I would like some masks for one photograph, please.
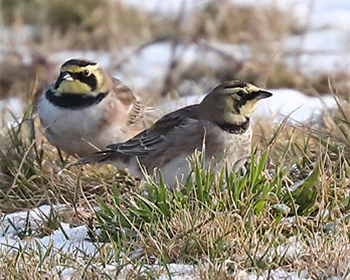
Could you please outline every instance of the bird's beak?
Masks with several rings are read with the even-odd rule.
[[[63,80],[68,81],[72,81],[74,80],[71,75],[67,72],[61,72],[55,83],[55,89],[57,89]]]
[[[67,73],[63,73],[62,79],[68,81],[73,81],[73,78],[72,77],[69,73],[65,72]]]
[[[271,97],[273,94],[269,92],[261,90],[259,90],[257,98],[257,100],[259,100]]]

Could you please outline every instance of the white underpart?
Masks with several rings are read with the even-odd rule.
[[[94,151],[100,151],[94,146],[107,141],[103,148],[109,144],[111,144],[105,139],[113,139],[117,135],[123,135],[120,126],[112,126],[103,131],[103,133],[100,132],[100,117],[104,112],[103,108],[105,105],[103,100],[98,104],[81,109],[76,110],[59,108],[50,103],[43,94],[39,100],[38,109],[41,122],[44,130],[49,141],[63,150],[69,153],[75,153],[82,154],[78,151],[83,151],[87,149]],[[76,141],[77,138],[83,141]]]
[[[190,171],[191,171],[189,162],[186,160],[188,156],[189,155],[182,154],[175,158],[170,162],[163,167],[162,166],[161,172],[164,182],[170,187],[174,186],[175,178],[177,178],[179,182],[184,183],[189,175]]]

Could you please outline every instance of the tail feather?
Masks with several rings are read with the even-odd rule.
[[[117,160],[118,154],[120,154],[114,151],[102,151],[92,154],[92,155],[81,158],[80,158],[75,162],[71,165],[73,166],[89,164],[104,163],[110,163],[114,160]]]
[[[87,164],[91,164],[102,163],[111,164],[121,169],[126,168],[133,174],[138,177],[142,177],[142,173],[140,170],[139,163],[137,159],[133,156],[123,154],[116,151],[110,150],[106,150],[108,151],[103,151],[95,153],[89,156],[78,159],[76,162],[72,163],[67,166],[62,170],[60,172],[67,169],[72,166],[78,166]]]

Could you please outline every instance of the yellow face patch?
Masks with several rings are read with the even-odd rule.
[[[240,109],[240,113],[241,115],[246,117],[250,117],[250,116],[256,108],[258,104],[258,100],[254,100],[254,99],[246,102]]]
[[[226,95],[225,99],[224,113],[223,117],[225,121],[237,123],[241,123],[245,121],[247,117],[249,118],[258,105],[258,100],[253,98],[249,100],[249,95],[256,93],[260,91],[257,87],[249,83],[244,86],[223,89],[223,93]]]
[[[61,68],[61,73],[66,73],[71,76],[67,79],[63,79],[60,83],[57,89],[58,94],[66,93],[79,94],[87,94],[94,95],[99,93],[98,89],[100,88],[103,83],[103,77],[100,72],[98,65],[88,65],[83,67],[76,65],[68,65]],[[74,77],[74,73],[82,73],[87,70],[88,75],[94,75],[96,79],[97,83],[95,92],[93,91],[89,84],[85,83],[82,81]]]
[[[90,92],[91,91],[90,86],[78,80],[75,79],[72,81],[63,80],[59,86],[57,90],[60,93],[67,93],[82,94],[86,94]]]

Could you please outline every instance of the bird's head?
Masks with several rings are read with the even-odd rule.
[[[108,90],[108,86],[110,86],[110,80],[105,72],[101,69],[97,63],[89,60],[83,59],[71,59],[62,64],[59,75],[54,85],[55,92],[59,95],[65,94],[80,95],[78,94],[96,96],[102,92],[106,92]]]
[[[271,93],[260,89],[252,84],[247,82],[237,81],[229,81],[221,84],[214,88],[205,98],[200,105],[207,115],[210,120],[217,122],[238,123],[242,123],[249,119],[249,118],[258,105],[259,100],[272,96]]]

